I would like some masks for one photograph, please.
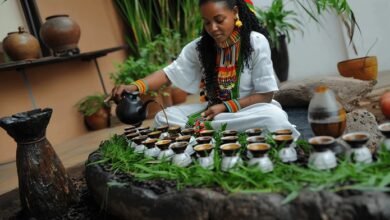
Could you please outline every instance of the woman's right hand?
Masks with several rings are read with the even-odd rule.
[[[111,94],[111,99],[114,100],[115,103],[118,103],[122,96],[122,94],[124,91],[131,92],[136,91],[139,89],[134,85],[118,85],[113,88]]]

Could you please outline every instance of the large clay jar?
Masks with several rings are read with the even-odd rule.
[[[71,55],[79,53],[78,44],[81,35],[80,26],[73,20],[67,15],[53,15],[55,16],[50,16],[46,18],[46,22],[41,26],[40,33],[41,38],[48,47],[53,50],[55,56]]]
[[[36,59],[40,57],[40,46],[38,40],[32,35],[26,32],[25,32],[23,27],[19,27],[19,31],[17,32],[10,32],[3,40],[3,47],[4,51],[8,56],[11,60],[17,61],[19,60]]]
[[[309,104],[308,111],[308,120],[311,126],[313,133],[317,136],[331,136],[335,138],[340,137],[343,133],[345,129],[346,125],[346,114],[345,110],[341,104],[337,99],[333,91],[329,89],[325,86],[321,85],[316,88],[314,95],[311,100]]]

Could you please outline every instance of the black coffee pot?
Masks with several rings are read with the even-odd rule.
[[[153,102],[157,102],[154,100],[149,100],[144,103],[143,103],[139,97],[139,93],[138,91],[130,92],[125,91],[122,93],[122,97],[120,100],[117,104],[116,110],[116,114],[119,120],[124,123],[127,124],[138,126],[142,124],[143,120],[145,120],[147,112],[147,105]]]

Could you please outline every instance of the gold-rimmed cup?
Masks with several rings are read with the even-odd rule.
[[[232,143],[236,143],[238,140],[238,136],[225,136],[221,137],[221,140],[222,144]]]
[[[195,152],[200,156],[198,157],[208,157],[213,149],[213,145],[211,144],[199,144],[194,147]]]
[[[247,145],[247,150],[252,154],[254,158],[258,158],[263,156],[270,150],[271,146],[269,144],[265,143],[252,143]]]
[[[237,136],[238,135],[238,131],[234,130],[226,130],[221,133],[222,135],[222,136],[226,137],[227,136]]]
[[[277,135],[273,137],[274,140],[279,147],[283,146],[284,147],[286,148],[290,146],[294,139],[292,135]]]
[[[273,135],[292,135],[293,133],[294,132],[290,129],[277,129],[279,130],[275,130],[273,133],[272,131]]]
[[[236,143],[227,143],[229,144],[224,144],[220,146],[220,148],[222,152],[224,155],[230,157],[228,156],[233,156],[237,153],[241,146],[240,144]]]
[[[161,141],[157,141],[155,144],[155,146],[159,148],[159,149],[163,151],[163,150],[167,150],[172,142],[171,140],[159,140]]]
[[[246,139],[248,144],[257,143],[265,143],[265,137],[261,136],[251,136]]]
[[[199,144],[206,144],[211,142],[212,141],[212,137],[210,136],[200,136],[202,137],[198,137],[196,138],[196,142]]]
[[[263,130],[262,128],[251,128],[246,130],[245,129],[245,134],[246,132],[247,136],[251,137],[252,136],[260,136],[262,134]]]
[[[159,140],[158,139],[154,139],[150,138],[151,139],[148,139],[142,142],[143,146],[144,145],[149,149],[153,148],[155,147],[155,143]]]

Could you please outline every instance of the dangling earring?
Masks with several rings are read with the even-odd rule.
[[[243,25],[240,19],[239,18],[238,14],[237,13],[235,24],[235,26],[239,28]]]

